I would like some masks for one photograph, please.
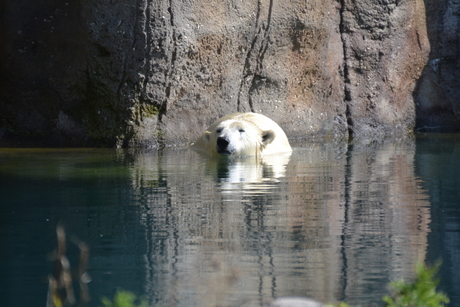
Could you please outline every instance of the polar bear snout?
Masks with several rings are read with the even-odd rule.
[[[225,137],[218,137],[217,140],[217,151],[219,154],[226,155],[230,155],[234,153],[229,147],[230,141]]]
[[[217,145],[219,149],[226,149],[229,143],[229,140],[227,138],[223,137],[218,137],[217,140]]]

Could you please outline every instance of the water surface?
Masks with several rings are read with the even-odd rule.
[[[390,280],[412,277],[415,263],[420,260],[432,262],[442,256],[441,278],[443,290],[448,292],[453,306],[460,306],[460,256],[460,188],[459,137],[444,135],[420,135],[416,140],[390,141],[367,144],[320,144],[304,142],[294,143],[293,155],[262,159],[209,160],[187,149],[166,149],[162,151],[99,149],[0,149],[0,240],[1,256],[0,295],[7,306],[43,306],[46,300],[48,275],[53,272],[52,252],[56,247],[56,225],[64,224],[69,239],[67,254],[73,266],[77,265],[78,248],[70,240],[75,236],[89,244],[91,256],[89,262],[91,306],[101,306],[100,296],[112,297],[116,289],[122,288],[146,297],[153,306],[260,306],[270,298],[290,295],[311,297],[326,302],[346,301],[350,304],[364,306],[381,305],[380,297],[388,293],[387,285]]]

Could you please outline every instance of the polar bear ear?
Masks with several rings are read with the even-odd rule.
[[[211,132],[207,131],[206,130],[203,137],[206,143],[209,144],[210,142]]]
[[[267,130],[262,132],[262,143],[263,145],[267,145],[271,143],[275,138],[275,134],[274,131],[270,130]]]

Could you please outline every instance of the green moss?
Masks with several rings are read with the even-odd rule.
[[[105,307],[147,307],[149,306],[147,301],[146,300],[142,298],[138,299],[134,294],[128,291],[122,290],[118,290],[115,295],[114,298],[113,302],[104,296],[101,300],[104,306]]]
[[[161,107],[156,105],[150,104],[142,104],[141,111],[142,109],[142,115],[145,117],[152,117],[160,115]]]
[[[326,307],[353,307],[343,302],[341,302],[336,305],[331,304],[327,304]]]

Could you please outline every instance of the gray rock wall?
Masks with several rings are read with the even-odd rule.
[[[214,120],[228,113],[252,111],[263,113],[278,122],[292,139],[317,137],[342,138],[351,134],[356,137],[375,137],[411,131],[417,122],[422,127],[431,119],[431,108],[439,108],[457,129],[455,98],[447,102],[442,96],[446,87],[458,91],[458,65],[447,65],[447,59],[458,62],[458,16],[452,3],[415,0],[402,1],[344,0],[339,1],[221,0],[118,1],[102,0],[48,1],[44,4],[28,0],[4,0],[0,6],[4,27],[0,27],[0,146],[30,145],[87,146],[143,146],[184,145],[192,141]],[[446,70],[432,72],[433,62]]]
[[[345,99],[348,110],[348,116],[350,127],[353,133],[359,137],[376,135],[399,134],[412,130],[415,124],[415,109],[413,95],[418,79],[426,63],[430,46],[427,37],[426,22],[424,4],[422,0],[403,1],[395,0],[371,1],[358,1],[344,0],[342,27],[345,52],[346,82]]]

